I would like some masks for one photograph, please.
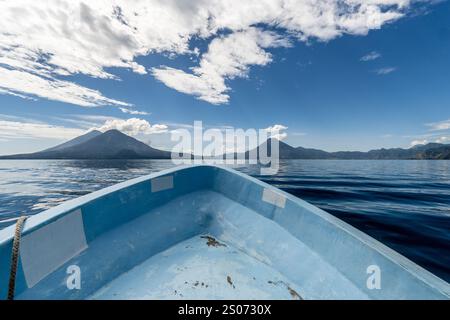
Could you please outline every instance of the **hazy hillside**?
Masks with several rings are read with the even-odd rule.
[[[172,156],[170,152],[155,149],[149,146],[144,143],[124,134],[117,130],[111,130],[104,133],[92,132],[74,139],[55,147],[39,152],[29,154],[25,154],[6,156],[0,157],[8,159],[168,159]]]
[[[5,156],[1,156],[0,159],[171,159],[171,152],[155,149],[136,139],[124,134],[117,130],[111,130],[104,133],[97,131],[92,131],[86,134],[49,149],[34,153]],[[293,147],[279,140],[279,155],[280,159],[352,159],[386,160],[431,159],[443,160],[441,159],[450,159],[450,145],[444,144],[432,143],[425,145],[416,146],[408,149],[397,148],[372,150],[367,152],[351,151],[329,152],[317,149],[298,147]],[[261,145],[252,151],[259,155]],[[269,155],[271,151],[270,139],[264,143],[270,142],[267,147]],[[245,158],[248,159],[250,153],[248,150],[245,154]]]
[[[420,159],[450,159],[450,145],[445,144],[431,143],[424,145],[416,146],[408,149],[396,148],[371,150],[367,152],[353,151],[328,152],[322,150],[299,147],[295,148],[279,140],[280,155],[280,159],[322,159],[363,160],[397,160]],[[269,144],[267,148],[270,155],[270,139],[268,139]],[[246,152],[246,158],[249,158],[249,152]],[[256,152],[259,152],[260,146],[256,148]]]

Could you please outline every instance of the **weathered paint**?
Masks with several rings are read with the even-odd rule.
[[[207,297],[211,299],[245,299],[249,297],[256,299],[301,299],[300,293],[296,295],[292,292],[300,292],[300,289],[289,283],[288,279],[278,272],[262,262],[251,257],[227,243],[218,241],[210,235],[192,237],[154,256],[115,279],[90,297],[90,299],[201,299]],[[211,242],[218,243],[211,246]]]
[[[76,199],[31,217],[27,220],[24,230],[24,238],[77,210],[81,210],[86,247],[67,261],[60,259],[48,275],[44,274],[32,287],[28,288],[24,271],[29,269],[27,258],[19,262],[16,294],[18,299],[163,298],[209,298],[285,299],[292,298],[315,299],[449,299],[450,285],[368,236],[329,214],[295,197],[255,179],[227,168],[212,166],[192,166],[172,169],[122,183]],[[0,231],[0,298],[6,296],[13,231],[13,226]],[[66,268],[76,264],[81,270],[81,289],[68,290]],[[381,273],[381,289],[367,287],[368,266],[378,266]],[[55,239],[55,250],[61,244]],[[36,251],[45,249],[36,244]],[[177,265],[187,269],[178,270]]]

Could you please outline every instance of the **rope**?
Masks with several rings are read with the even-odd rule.
[[[17,220],[16,224],[14,237],[13,242],[11,261],[11,265],[9,281],[8,292],[8,300],[14,300],[15,291],[16,277],[18,262],[20,244],[21,236],[23,228],[25,222],[28,217],[26,216],[22,216]]]

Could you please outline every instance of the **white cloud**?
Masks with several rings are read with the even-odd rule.
[[[85,129],[89,129],[103,125],[106,121],[110,120],[114,120],[116,119],[120,120],[120,118],[110,116],[96,115],[86,115],[76,114],[72,114],[65,117],[51,117],[52,120],[54,120],[65,123],[68,123],[77,127]]]
[[[429,143],[429,142],[442,143],[450,143],[450,136],[446,135],[442,135],[448,133],[444,131],[450,130],[450,119],[448,120],[424,124],[429,128],[428,133],[420,135],[412,136],[405,136],[405,138],[414,138],[415,140],[411,142],[411,146]]]
[[[202,100],[215,104],[219,104],[227,102],[229,98],[227,92],[231,89],[224,83],[228,79],[241,78],[247,76],[250,65],[257,65],[264,66],[271,61],[271,55],[263,48],[282,46],[286,47],[290,45],[286,39],[281,38],[272,32],[264,31],[254,28],[247,29],[249,30],[234,33],[230,35],[214,39],[210,44],[207,52],[203,55],[199,66],[192,69],[192,74],[180,70],[167,67],[157,68],[153,68],[152,72],[155,77],[166,85],[184,93],[191,94]]]
[[[277,124],[276,124],[272,126],[270,126],[267,128],[265,128],[266,131],[270,133],[277,132],[281,131],[286,130],[289,128],[283,125]]]
[[[121,107],[119,109],[124,113],[134,115],[149,115],[150,113],[144,111],[140,111],[127,108]]]
[[[245,1],[203,0],[134,0],[101,0],[85,2],[77,0],[52,0],[44,1],[22,0],[0,1],[0,64],[2,69],[0,77],[0,90],[4,93],[26,96],[30,95],[85,106],[95,106],[108,104],[125,106],[124,102],[106,97],[99,92],[74,83],[71,76],[81,74],[96,78],[117,79],[110,67],[125,68],[144,76],[148,70],[136,61],[136,57],[150,54],[163,53],[172,56],[187,54],[200,57],[200,64],[187,72],[168,66],[153,69],[151,74],[170,87],[215,104],[226,103],[229,99],[230,88],[226,81],[239,77],[245,77],[251,65],[263,66],[271,62],[271,55],[266,49],[277,46],[285,46],[292,37],[302,42],[314,38],[325,42],[344,34],[363,35],[403,16],[410,4],[410,0],[330,0],[322,1],[300,0],[249,0]],[[192,38],[212,39],[206,54],[190,48]]]
[[[428,143],[428,140],[424,139],[420,139],[422,140],[413,140],[410,144],[411,148],[412,147],[419,145],[424,145]]]
[[[450,141],[450,137],[446,136],[443,136],[438,138],[434,141],[437,143],[449,143]]]
[[[244,152],[255,148],[264,141],[251,141],[240,139],[242,137],[238,135],[237,129],[229,126],[211,126],[210,129],[218,132],[223,135],[224,151],[225,153],[238,152]],[[268,134],[268,138],[275,138],[281,141],[287,137],[286,133],[281,131],[287,130],[287,127],[279,124],[276,124],[264,129]],[[248,129],[241,128],[245,132],[248,130],[252,130],[252,128],[246,128]],[[257,135],[259,129],[255,128]],[[233,132],[236,134],[231,134]]]
[[[140,134],[149,134],[164,133],[168,131],[168,126],[163,124],[157,124],[151,125],[148,121],[141,119],[135,118],[131,118],[126,120],[118,119],[111,119],[106,121],[102,126],[93,128],[100,131],[105,132],[109,130],[115,129],[132,136],[136,136]]]
[[[0,138],[4,141],[10,141],[16,139],[53,139],[58,140],[67,139],[71,139],[86,132],[87,131],[77,128],[69,128],[42,123],[14,121],[0,120]]]
[[[283,140],[288,137],[286,132],[281,132],[288,129],[288,127],[278,124],[276,124],[274,125],[264,129],[270,134],[268,135],[272,138],[275,138],[279,140]]]
[[[55,118],[56,120],[72,124],[72,127],[61,125],[55,125],[28,118],[0,114],[0,141],[5,142],[11,142],[17,140],[43,140],[47,139],[60,141],[72,139],[94,129],[104,132],[112,129],[116,129],[132,136],[157,134],[162,133],[169,133],[168,126],[164,124],[151,124],[147,121],[142,119],[132,118],[126,120],[107,116],[87,115],[74,115],[70,118]]]
[[[115,117],[102,115],[88,114],[89,115],[83,114],[76,114],[71,116],[77,119],[81,119],[81,120],[89,122],[93,124],[97,124],[102,123],[109,120],[121,119]]]
[[[366,62],[375,60],[381,57],[381,54],[379,52],[373,51],[360,58],[361,61]]]
[[[22,98],[23,99],[36,101],[36,99],[28,96],[26,95],[21,94],[14,92],[13,92],[9,90],[1,89],[0,87],[0,94],[6,95],[10,95]]]
[[[104,97],[99,91],[86,88],[72,82],[42,77],[28,72],[8,69],[0,67],[0,93],[6,93],[22,97],[26,94],[29,94],[49,99],[78,105],[87,107],[91,107],[103,105],[119,105],[128,106],[129,104]]]
[[[40,124],[47,123],[45,122],[27,117],[15,115],[0,114],[0,120],[12,121],[17,122],[23,122],[40,123]]]
[[[382,68],[375,70],[375,73],[378,75],[386,75],[391,73],[397,70],[397,68],[395,67],[386,67]]]
[[[256,148],[258,144],[264,142],[260,140],[254,141],[252,139],[242,139],[242,131],[250,136],[253,130],[256,130],[256,134],[259,135],[259,128],[237,128],[227,125],[207,125],[203,124],[204,134],[207,130],[210,132],[216,132],[222,135],[222,140],[224,147],[224,153],[239,152],[244,152]],[[168,150],[176,144],[176,142],[171,141],[170,134],[181,134],[187,131],[191,134],[191,139],[197,139],[197,141],[203,141],[203,147],[207,146],[212,141],[208,140],[203,140],[205,136],[199,135],[194,136],[194,125],[179,123],[167,123],[174,128],[170,130],[166,140],[162,141],[160,136],[157,146],[158,148]],[[261,128],[261,130],[265,130],[269,134],[260,138],[262,139],[270,137],[282,140],[286,138],[287,134],[281,131],[288,129],[286,126],[276,124],[265,128]],[[158,140],[152,139],[152,143]],[[305,135],[302,133],[297,133],[300,135]]]
[[[441,121],[439,122],[431,123],[427,124],[428,128],[429,126],[432,131],[437,131],[446,130],[450,129],[450,119],[448,120]]]

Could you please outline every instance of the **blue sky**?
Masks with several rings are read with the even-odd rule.
[[[22,45],[25,35],[33,26],[8,26],[17,32],[10,38],[3,33],[0,42],[4,49],[0,54],[0,102],[0,154],[36,151],[56,144],[93,128],[119,128],[157,147],[167,147],[171,130],[192,125],[196,119],[211,127],[264,128],[277,124],[287,127],[287,142],[295,146],[312,147],[327,150],[366,150],[383,147],[408,147],[413,144],[438,141],[450,143],[450,2],[425,1],[418,3],[389,0],[394,6],[377,5],[381,12],[398,12],[402,16],[375,17],[381,21],[379,28],[350,15],[345,24],[327,26],[301,25],[310,16],[301,17],[298,24],[282,21],[275,26],[265,22],[260,13],[252,22],[244,23],[238,7],[234,12],[237,22],[220,22],[226,27],[203,31],[186,29],[189,39],[174,37],[166,41],[142,40],[134,33],[138,40],[131,40],[124,36],[117,36],[116,43],[96,46],[103,39],[97,39],[87,55],[83,55],[87,42],[61,42],[72,50],[64,50],[46,40],[58,41],[50,34],[32,46]],[[127,22],[116,28],[125,28],[135,22],[138,29],[142,21],[125,20],[140,8],[126,8],[124,4],[115,6],[116,18]],[[80,16],[89,22],[101,21],[92,16],[95,8],[88,9],[81,6]],[[7,23],[14,6],[12,1],[0,14]],[[13,79],[31,75],[41,79],[27,78],[19,83]],[[49,80],[52,86],[49,90],[40,79]],[[181,13],[170,8],[169,16]],[[45,67],[51,68],[49,75],[42,71]],[[106,51],[112,44],[117,52]],[[358,8],[360,17],[368,12]],[[78,54],[79,44],[85,45]],[[150,28],[150,32],[164,32]],[[97,33],[103,31],[91,27]]]

